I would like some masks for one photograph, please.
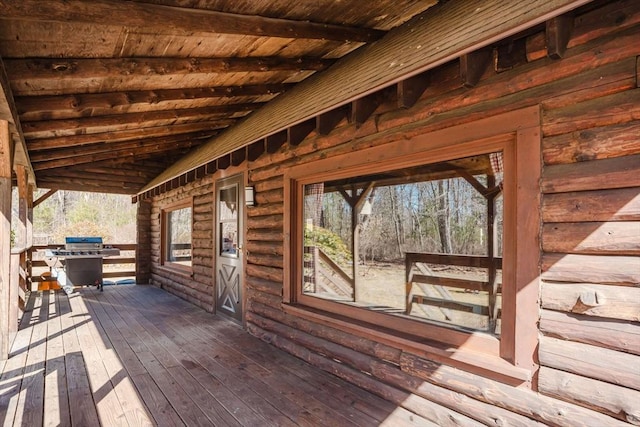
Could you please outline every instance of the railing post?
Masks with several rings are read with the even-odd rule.
[[[11,286],[10,274],[11,270],[11,202],[12,180],[13,152],[13,142],[10,135],[8,122],[5,120],[0,120],[0,361],[8,358],[10,342],[9,333],[9,315],[11,300],[10,286]]]

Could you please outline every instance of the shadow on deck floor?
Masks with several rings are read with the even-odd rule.
[[[0,419],[4,425],[109,426],[121,425],[262,426],[311,425],[315,426],[366,425],[415,425],[416,421],[409,412],[320,370],[249,335],[239,325],[221,317],[212,315],[160,289],[149,286],[106,286],[104,293],[86,287],[68,297],[62,292],[48,291],[33,293],[22,321],[8,360],[0,362]]]

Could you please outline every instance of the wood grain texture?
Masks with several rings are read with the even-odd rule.
[[[546,310],[541,310],[540,331],[547,335],[566,340],[574,341],[625,352],[640,355],[640,333],[635,322],[587,316],[588,315]]]
[[[542,232],[542,247],[544,251],[551,252],[581,254],[622,255],[640,255],[640,222],[630,221],[622,221],[618,222],[590,222],[568,223],[545,223]]]
[[[39,2],[26,0],[18,4],[3,0],[0,4],[4,11],[5,16],[19,17],[23,19],[38,20],[76,21],[97,24],[104,24],[103,17],[108,16],[116,23],[123,26],[150,28],[165,34],[182,34],[194,31],[233,34],[242,34],[273,37],[369,41],[379,38],[383,33],[379,30],[351,28],[342,26],[236,14],[197,9],[185,9],[154,4],[134,3],[123,5],[103,0],[94,1],[90,5],[81,1],[52,1],[45,5]]]
[[[596,379],[640,391],[640,361],[633,355],[580,343],[565,341],[549,337],[541,337],[540,342],[539,358],[541,366],[546,366],[567,371],[588,378]]]
[[[605,283],[636,286],[640,283],[640,266],[638,262],[638,257],[630,256],[579,255],[572,254],[545,253],[542,257],[542,272],[541,279],[549,281],[593,283]]]
[[[547,194],[542,196],[542,218],[545,223],[605,221],[635,221],[640,220],[640,192],[637,187],[619,189]]]
[[[640,142],[637,137],[640,130],[640,121],[635,120],[619,125],[598,127],[567,133],[552,137],[543,138],[543,158],[546,165],[578,162],[637,154],[640,150]]]
[[[640,399],[640,392],[623,387],[616,386],[602,381],[598,381],[562,371],[545,367],[541,367],[539,374],[539,391],[545,395],[586,406],[620,419],[634,425],[640,425],[640,409],[637,404]]]
[[[561,1],[518,1],[508,2],[448,3],[439,8],[437,15],[429,16],[429,11],[377,43],[359,51],[347,60],[333,66],[331,72],[309,79],[270,104],[269,108],[263,109],[231,132],[213,142],[205,149],[186,157],[151,182],[144,191],[237,148],[298,123],[403,79],[427,70],[455,58],[465,51],[470,51],[488,45],[493,41],[518,31],[523,26],[529,26],[584,3],[565,0]],[[427,46],[440,46],[438,50],[422,49]],[[520,14],[525,8],[529,13]],[[477,13],[469,14],[470,9]]]
[[[544,193],[551,193],[605,189],[610,189],[632,187],[640,187],[640,154],[622,157],[569,164],[554,165],[546,167],[542,181],[541,188]]]
[[[640,321],[640,287],[623,287],[607,285],[569,283],[556,284],[544,282],[542,286],[541,295],[543,308],[561,311],[615,319],[634,321]]]

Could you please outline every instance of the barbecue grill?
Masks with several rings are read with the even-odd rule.
[[[49,249],[45,250],[45,261],[52,269],[56,269],[58,281],[67,294],[72,293],[74,286],[96,285],[101,292],[103,285],[103,258],[107,256],[116,256],[120,254],[120,249],[109,246],[104,246],[101,237],[65,237],[65,248]]]

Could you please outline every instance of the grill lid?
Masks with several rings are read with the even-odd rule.
[[[66,237],[65,240],[65,244],[76,243],[97,243],[102,244],[103,242],[102,237]]]
[[[100,250],[103,248],[103,244],[102,237],[65,237],[65,250],[88,250],[92,249],[96,250]]]

